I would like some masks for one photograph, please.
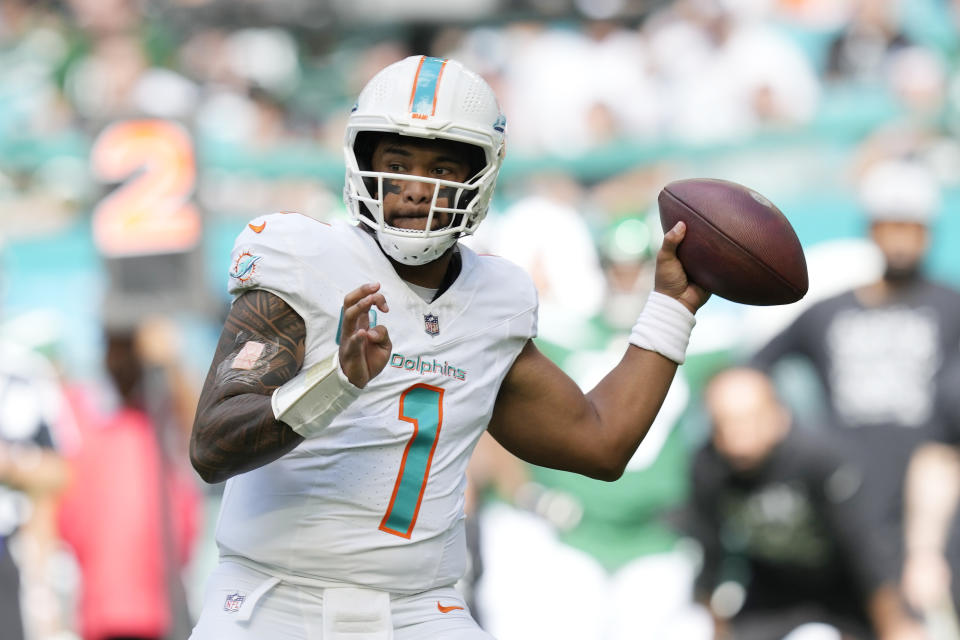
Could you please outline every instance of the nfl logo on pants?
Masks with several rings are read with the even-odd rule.
[[[245,599],[245,596],[238,593],[235,593],[227,595],[224,606],[225,611],[232,613],[239,611]]]
[[[426,333],[432,336],[438,335],[440,330],[439,325],[438,316],[431,314],[424,315],[425,329]]]

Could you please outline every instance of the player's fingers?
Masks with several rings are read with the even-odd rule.
[[[665,233],[662,244],[661,249],[668,253],[675,254],[677,247],[684,238],[686,230],[686,226],[684,222],[678,221],[670,230]]]
[[[694,291],[698,299],[702,300],[701,305],[703,304],[712,296],[712,292],[707,290],[699,285],[693,283],[689,283],[689,285]]]
[[[380,345],[390,344],[390,341],[387,329],[384,325],[378,325],[366,331],[369,340],[373,343]]]
[[[368,378],[368,370],[364,347],[366,340],[365,332],[357,332],[347,339],[343,341],[340,347],[340,364],[343,371],[352,384],[362,389]]]
[[[379,310],[385,313],[389,311],[389,308],[386,301],[385,297],[382,293],[378,292],[372,295],[372,304],[376,306]]]
[[[354,384],[357,384],[355,377],[358,376],[361,378],[366,375],[367,370],[366,353],[368,336],[365,331],[359,331],[354,334],[341,346],[340,359],[344,371]]]
[[[378,291],[381,283],[375,282],[366,283],[346,294],[343,301],[343,306],[345,309],[354,305],[365,297]]]
[[[343,306],[340,330],[342,337],[348,337],[354,334],[357,328],[359,318],[362,310],[358,302],[348,306]]]
[[[340,329],[341,335],[350,335],[355,331],[357,324],[357,319],[360,315],[361,310],[357,307],[358,303],[366,297],[379,289],[379,283],[366,283],[348,293],[344,297],[341,318],[341,324]]]
[[[369,325],[369,314],[370,310],[375,304],[383,310],[386,305],[386,301],[382,294],[376,293],[365,296],[350,306],[344,308],[343,321],[341,331],[345,333],[352,333],[358,328],[366,329]]]
[[[340,352],[341,356],[341,360],[348,359],[355,357],[362,352],[362,344],[364,337],[363,332],[357,331],[342,336]]]

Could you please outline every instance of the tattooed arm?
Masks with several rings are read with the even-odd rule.
[[[300,372],[304,358],[306,327],[302,318],[278,296],[262,290],[251,290],[236,300],[228,316],[200,397],[190,444],[191,462],[201,478],[212,484],[267,464],[295,448],[304,439],[286,424],[275,419],[271,402],[271,393]],[[348,293],[343,302],[339,361],[343,372],[354,386],[362,388],[385,367],[391,351],[391,342],[385,326],[369,327],[369,311],[374,305],[386,314],[388,307],[378,283],[367,283]]]
[[[295,448],[304,439],[285,424],[275,419],[271,405],[271,392],[298,373],[303,363],[306,328],[303,319],[279,297],[266,291],[252,290],[236,299],[228,316],[200,397],[190,443],[191,463],[204,481],[214,483],[267,464]]]

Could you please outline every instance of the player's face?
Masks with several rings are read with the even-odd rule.
[[[758,372],[746,370],[732,370],[719,375],[707,388],[706,402],[713,428],[712,438],[715,448],[735,468],[742,471],[753,469],[760,465],[782,438],[789,426],[789,414],[777,398],[769,379]]]
[[[460,182],[465,182],[469,176],[469,165],[462,152],[462,145],[448,141],[411,138],[407,139],[388,137],[378,142],[371,159],[372,170],[387,173],[401,174]],[[436,187],[433,183],[400,178],[393,180],[385,180],[383,190],[384,220],[387,225],[398,228],[416,230],[424,230]],[[436,207],[452,207],[455,189],[442,186],[438,189]],[[451,214],[447,212],[435,212],[431,225],[432,230],[447,226],[451,221]]]
[[[926,225],[914,222],[885,221],[873,223],[871,227],[871,237],[884,256],[886,267],[886,278],[894,280],[905,280],[915,275],[918,271],[927,249],[929,237]]]

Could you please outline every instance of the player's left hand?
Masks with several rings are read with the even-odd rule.
[[[370,326],[369,316],[370,310],[374,306],[385,314],[389,310],[384,296],[379,291],[380,283],[368,283],[346,294],[343,304],[339,354],[340,365],[344,373],[354,386],[362,388],[385,368],[392,351],[392,345],[386,327],[382,325]]]
[[[677,247],[684,238],[687,229],[683,222],[679,222],[665,234],[662,245],[657,255],[655,273],[655,291],[679,300],[694,314],[708,300],[711,294],[701,287],[689,281],[683,266],[676,254]]]

